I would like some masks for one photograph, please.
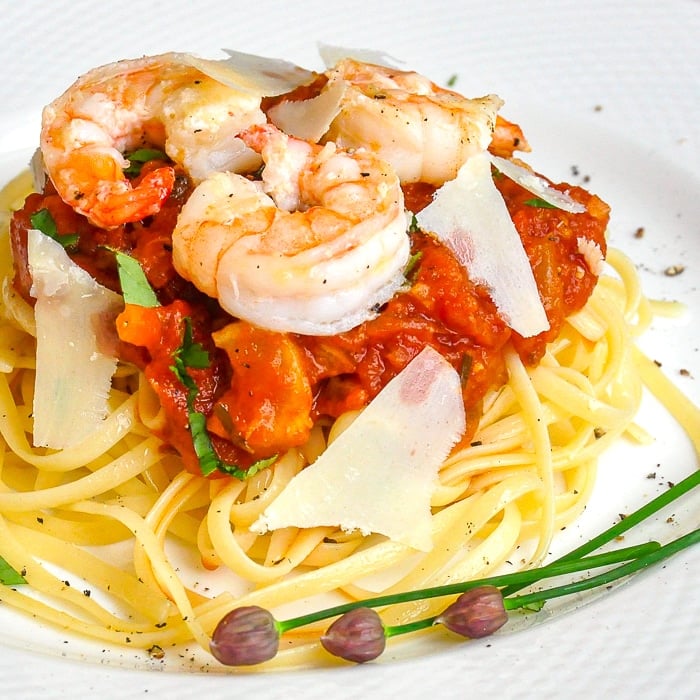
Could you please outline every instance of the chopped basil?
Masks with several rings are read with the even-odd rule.
[[[62,235],[58,233],[56,223],[48,209],[42,208],[30,216],[30,221],[33,227],[40,232],[61,244],[65,248],[71,248],[78,244],[79,238],[79,234],[66,234]]]
[[[222,462],[217,465],[218,470],[226,474],[234,477],[240,480],[246,480],[265,468],[272,465],[277,459],[277,454],[271,457],[258,460],[245,470],[239,468]]]
[[[460,382],[462,387],[466,387],[471,372],[473,361],[472,356],[466,353],[463,353],[462,358],[459,375],[460,375]]]
[[[160,305],[154,291],[150,285],[141,266],[137,260],[127,254],[117,251],[115,251],[119,277],[123,295],[126,303],[146,307],[156,307]]]
[[[203,347],[200,343],[193,342],[192,326],[190,318],[185,318],[185,327],[182,344],[175,353],[175,361],[176,373],[181,380],[186,373],[187,368],[203,369],[209,367],[210,363],[209,353]]]
[[[204,369],[210,366],[209,352],[199,343],[193,341],[191,318],[185,318],[182,342],[173,355],[173,363],[170,368],[187,391],[186,399],[189,427],[194,450],[199,462],[201,472],[205,477],[217,470],[241,480],[248,478],[276,461],[277,455],[259,460],[246,469],[223,462],[215,452],[206,427],[206,416],[195,409],[195,402],[199,388],[189,373],[188,369]],[[147,307],[156,307],[160,304],[138,261],[130,256],[119,251],[115,251],[122,290],[126,303]]]
[[[539,198],[532,198],[525,201],[524,203],[529,206],[540,208],[557,209],[557,206],[543,199]]]
[[[122,171],[129,177],[134,177],[139,175],[144,164],[152,160],[167,160],[167,155],[162,151],[157,149],[143,148],[134,151],[125,155],[125,158],[129,161],[129,165]]]
[[[193,446],[198,459],[201,473],[206,477],[219,469],[222,463],[215,452],[208,433],[206,429],[206,416],[200,412],[195,411],[191,407],[191,402],[188,397],[188,413],[189,427],[192,436]]]
[[[198,343],[193,343],[191,320],[186,317],[182,343],[173,356],[173,364],[171,370],[187,390],[187,404],[189,427],[195,452],[198,458],[202,474],[206,476],[211,474],[217,469],[220,460],[215,453],[206,429],[206,416],[195,409],[194,403],[199,391],[197,385],[188,372],[188,368],[206,368],[209,364],[209,353]]]
[[[193,342],[191,320],[186,317],[182,343],[174,354],[171,369],[187,390],[187,404],[189,427],[195,452],[198,458],[201,472],[205,477],[218,470],[223,473],[242,480],[247,479],[276,461],[277,455],[259,460],[246,469],[222,461],[215,452],[206,428],[206,416],[195,409],[194,403],[198,393],[198,387],[188,372],[188,368],[201,369],[209,367],[209,354],[200,343]]]
[[[419,251],[411,255],[408,260],[406,266],[404,270],[404,275],[406,279],[410,282],[412,282],[414,277],[417,272],[423,253]]]
[[[18,572],[0,555],[0,583],[9,586],[23,584],[27,583],[26,579]]]

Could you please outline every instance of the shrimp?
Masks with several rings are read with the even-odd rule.
[[[169,195],[174,183],[174,169],[166,165],[152,170],[135,187],[123,172],[128,163],[123,154],[145,145],[160,148],[196,182],[206,178],[210,172],[225,168],[241,171],[258,167],[260,157],[234,136],[241,130],[266,120],[260,108],[260,97],[223,85],[186,62],[186,54],[170,54],[121,61],[94,69],[80,78],[59,97],[42,111],[41,150],[46,171],[62,199],[98,227],[110,228],[155,214]]]
[[[455,177],[459,169],[470,156],[486,149],[491,141],[497,114],[503,102],[496,94],[469,100],[455,92],[440,87],[420,74],[362,62],[347,57],[327,71],[328,82],[325,89],[329,90],[340,83],[344,88],[338,111],[324,137],[345,148],[368,147],[395,167],[402,183],[424,182],[438,186]]]
[[[492,139],[489,145],[489,151],[494,155],[506,158],[512,158],[516,150],[526,152],[531,150],[530,146],[520,126],[503,118],[500,114],[496,120],[495,126]]]
[[[265,165],[261,180],[256,182],[234,173],[216,173],[196,187],[181,211],[173,233],[173,261],[178,272],[220,303],[229,314],[270,330],[316,335],[329,335],[343,332],[374,316],[405,282],[403,273],[409,257],[408,219],[399,180],[393,169],[374,154],[361,148],[350,153],[329,142],[323,146],[290,137],[270,124],[251,128],[239,135],[247,145],[260,152]]]

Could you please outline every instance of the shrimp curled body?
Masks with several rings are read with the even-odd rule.
[[[199,185],[181,211],[173,235],[173,261],[178,272],[210,296],[218,298],[220,305],[234,316],[275,331],[320,335],[338,334],[376,315],[377,309],[402,286],[409,253],[408,221],[399,180],[392,168],[371,153],[361,149],[349,154],[331,143],[321,146],[287,136],[271,125],[252,127],[239,136],[256,151],[260,151],[265,165],[261,183],[230,173],[216,173]]]
[[[343,94],[338,107],[338,112],[324,138],[346,148],[368,147],[395,167],[402,183],[424,182],[438,186],[455,177],[459,169],[469,157],[486,149],[492,138],[498,111],[503,103],[496,94],[470,99],[450,90],[442,88],[418,73],[365,63],[347,57],[327,71],[327,90],[342,88]]]
[[[182,166],[196,183],[215,170],[255,168],[260,159],[235,136],[240,130],[265,121],[258,96],[243,93],[217,81],[187,63],[187,54],[171,54],[121,61],[94,69],[81,77],[58,98],[44,109],[42,116],[41,149],[45,169],[62,199],[98,227],[110,228],[155,214],[169,195],[174,183],[174,169],[169,166],[160,167],[147,174],[135,187],[123,172],[128,163],[123,154],[146,145],[163,149],[173,161]]]

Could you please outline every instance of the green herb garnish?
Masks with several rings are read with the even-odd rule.
[[[216,467],[219,471],[243,481],[251,477],[260,471],[270,466],[279,459],[277,454],[272,456],[258,460],[245,470],[235,466],[219,461]]]
[[[157,149],[143,148],[134,151],[125,155],[125,158],[129,161],[129,165],[123,170],[124,174],[128,177],[135,177],[140,174],[144,164],[152,160],[167,160],[167,155],[162,151]]]
[[[7,586],[26,584],[27,582],[23,575],[18,572],[0,555],[0,583],[1,583]]]
[[[171,370],[187,390],[187,406],[189,426],[195,452],[198,458],[202,474],[206,476],[214,472],[218,467],[220,461],[214,450],[206,428],[206,416],[195,409],[195,401],[199,391],[198,386],[189,373],[188,368],[201,369],[209,366],[209,354],[200,343],[194,343],[190,318],[184,318],[185,326],[181,346],[174,352]]]
[[[222,461],[216,453],[206,428],[206,416],[194,407],[199,388],[189,373],[188,369],[206,369],[210,363],[209,352],[199,343],[193,341],[191,318],[185,318],[182,342],[173,355],[173,363],[170,368],[187,391],[186,401],[187,405],[189,427],[195,453],[198,458],[201,472],[205,477],[217,470],[241,480],[245,480],[276,461],[277,455],[259,460],[246,469]],[[147,307],[158,307],[160,304],[138,261],[125,253],[115,251],[122,292],[126,303]]]
[[[413,282],[419,266],[420,261],[423,255],[422,251],[418,251],[410,256],[405,267],[404,272],[404,277],[411,283]]]
[[[48,209],[42,208],[30,216],[30,220],[32,227],[59,243],[65,248],[71,248],[77,245],[80,236],[76,233],[62,235],[58,233],[56,223]]]
[[[206,416],[195,409],[195,401],[199,391],[196,383],[188,372],[189,369],[203,369],[209,366],[209,354],[201,344],[193,341],[191,320],[186,317],[182,343],[173,356],[174,362],[171,369],[187,390],[187,404],[189,427],[193,442],[194,449],[199,461],[200,469],[203,475],[207,476],[218,470],[223,473],[241,480],[249,478],[258,472],[274,463],[277,459],[277,455],[257,461],[246,469],[225,462],[218,457],[211,442],[206,426]]]
[[[182,343],[174,355],[174,365],[173,370],[183,383],[189,390],[193,384],[196,391],[196,387],[187,373],[187,368],[206,369],[210,364],[210,360],[208,351],[204,349],[202,345],[193,341],[192,327],[190,318],[185,318],[184,321],[185,326]]]
[[[463,388],[467,385],[469,377],[470,376],[473,363],[473,357],[467,353],[463,353],[460,368],[459,374],[460,378],[460,383]]]
[[[115,251],[119,278],[125,302],[131,304],[150,308],[160,306],[159,302],[153,289],[147,279],[142,267],[136,259],[122,252]]]
[[[535,197],[527,200],[524,203],[529,206],[537,208],[558,209],[557,206],[543,199]]]
[[[385,639],[440,624],[463,636],[472,637],[490,634],[508,621],[506,611],[517,610],[536,614],[551,599],[605,586],[662,561],[685,548],[700,543],[700,527],[663,545],[653,541],[596,554],[591,553],[700,485],[700,471],[696,471],[607,530],[552,563],[529,570],[429,588],[387,595],[351,602],[281,621],[276,621],[267,610],[255,606],[235,608],[228,613],[214,631],[211,652],[223,663],[233,665],[255,664],[271,658],[276,654],[280,636],[285,632],[330,618],[338,618],[321,638],[321,643],[327,651],[350,661],[369,661],[383,652]],[[375,614],[357,618],[357,625],[362,625],[363,637],[336,624],[357,612],[413,601],[460,594],[458,599],[439,615],[403,624],[385,626]],[[573,577],[568,583],[515,595],[518,591],[548,578]],[[576,573],[589,572],[603,568],[602,573],[575,578]]]

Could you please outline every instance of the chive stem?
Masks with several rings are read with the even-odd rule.
[[[533,569],[468,581],[353,601],[275,623],[280,634],[295,628],[344,614],[360,607],[375,608],[430,598],[460,594],[478,586],[489,585],[500,587],[507,609],[520,608],[554,598],[601,586],[645,568],[699,541],[700,530],[696,530],[662,546],[655,542],[636,545],[594,555],[590,553],[610,542],[700,484],[700,469],[696,471],[592,539],[549,564]],[[625,563],[611,570],[583,580],[515,597],[514,593],[541,580],[621,563]],[[386,628],[388,637],[427,627],[434,623],[434,617]]]
[[[700,470],[695,470],[691,474],[675,484],[669,489],[656,497],[606,530],[570,552],[557,559],[552,563],[558,563],[582,557],[612,541],[674,501],[700,484]],[[504,597],[508,597],[528,584],[523,583],[508,586],[502,590]]]
[[[696,529],[656,549],[631,560],[620,566],[592,577],[544,590],[522,595],[505,598],[504,602],[507,609],[514,609],[523,607],[552,598],[568,595],[592,588],[609,584],[616,580],[629,575],[658,562],[693,544],[700,542],[700,529]]]
[[[640,554],[626,563],[595,576],[559,586],[519,596],[504,598],[504,606],[508,611],[522,608],[554,598],[572,594],[602,586],[629,575],[669,557],[687,547],[700,542],[700,529],[697,529],[662,546],[656,546],[648,547],[644,545],[626,548],[628,551],[637,550]],[[421,630],[433,626],[438,616],[433,616],[400,625],[385,627],[385,634],[387,638]],[[590,562],[594,557],[580,559],[581,562]],[[648,543],[652,545],[657,543]]]
[[[269,612],[263,610],[273,627],[268,632],[276,645],[284,632],[333,617],[338,617],[321,639],[322,646],[331,653],[351,661],[362,662],[376,657],[382,652],[386,638],[417,631],[439,624],[463,636],[484,636],[498,629],[507,619],[506,611],[522,608],[540,609],[547,600],[607,585],[655,564],[700,541],[700,527],[663,545],[655,541],[619,548],[596,554],[592,553],[700,484],[700,470],[695,472],[583,545],[550,563],[533,569],[410,591],[379,596],[351,602],[281,621],[275,620]],[[418,600],[463,594],[441,614],[397,625],[385,626],[371,608],[382,607]],[[592,570],[607,566],[605,571],[563,584],[519,595],[514,593],[539,581]],[[358,622],[354,610],[364,622],[364,626],[374,634],[370,654],[352,631]],[[227,629],[220,636],[229,645],[248,644],[250,635],[244,630],[239,630],[238,638]],[[491,588],[486,593],[490,607],[477,594],[480,587]],[[368,627],[367,613],[375,622]],[[229,616],[248,609],[232,610]],[[228,623],[228,614],[222,621]]]
[[[380,607],[424,599],[458,594],[482,585],[491,585],[499,587],[514,584],[530,585],[542,579],[560,576],[632,560],[659,550],[661,546],[656,542],[650,542],[619,549],[570,561],[555,562],[537,569],[500,575],[469,581],[381,596],[364,600],[354,601],[286,620],[276,622],[280,633],[332,617],[344,614],[358,607]]]

